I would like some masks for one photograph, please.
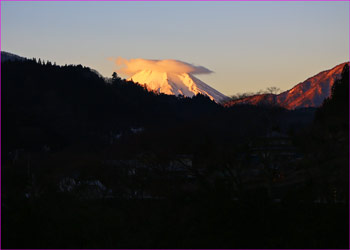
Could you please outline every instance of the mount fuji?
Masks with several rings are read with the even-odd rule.
[[[128,79],[138,83],[145,86],[150,90],[160,93],[171,95],[182,95],[187,97],[191,97],[197,94],[201,94],[206,95],[211,99],[217,102],[220,102],[228,98],[224,95],[189,73],[172,73],[153,70],[143,70],[138,72]]]

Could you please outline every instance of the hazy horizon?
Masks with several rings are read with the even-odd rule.
[[[1,50],[29,58],[34,57],[62,64],[81,64],[95,69],[105,76],[110,76],[116,69],[115,63],[108,59],[120,57],[131,59],[139,58],[159,60],[170,59],[204,67],[214,73],[198,75],[200,79],[225,95],[230,95],[241,92],[257,91],[270,86],[276,86],[283,90],[289,89],[298,83],[322,71],[349,60],[349,2],[223,2],[67,2],[1,2]]]

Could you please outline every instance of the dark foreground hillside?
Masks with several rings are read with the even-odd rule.
[[[116,75],[107,81],[88,68],[80,66],[60,66],[29,60],[2,63],[2,228],[2,248],[348,248],[348,196],[348,82],[348,68],[346,64],[341,79],[334,84],[331,97],[318,109],[303,109],[290,111],[274,106],[240,106],[225,108],[201,95],[190,98],[160,95],[148,91],[136,84],[121,79]]]
[[[117,201],[77,201],[62,197],[52,197],[42,198],[34,202],[21,202],[11,213],[5,210],[3,221],[3,248],[161,248],[281,248],[345,248],[348,243],[348,206],[344,204],[261,204],[257,206],[224,201],[207,196],[200,200],[192,201],[151,201],[147,200]]]

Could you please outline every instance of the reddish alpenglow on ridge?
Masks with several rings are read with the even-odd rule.
[[[329,70],[326,70],[319,73],[298,84],[291,89],[281,93],[277,95],[275,94],[261,94],[247,97],[240,99],[230,101],[224,104],[227,107],[240,104],[248,104],[255,105],[272,104],[281,106],[287,109],[293,109],[311,107],[319,107],[322,103],[325,98],[329,97],[331,93],[331,89],[335,81],[335,80],[339,78],[346,63],[342,63]]]

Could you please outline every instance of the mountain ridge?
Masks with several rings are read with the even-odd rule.
[[[345,65],[350,62],[344,62],[328,70],[324,70],[313,76],[308,78],[304,81],[297,84],[292,88],[279,94],[262,94],[246,97],[239,99],[226,102],[224,106],[228,107],[240,104],[263,105],[276,105],[281,106],[287,109],[293,109],[309,107],[318,107],[322,104],[323,100],[330,96],[332,87],[335,81],[335,80],[339,78]]]
[[[12,61],[20,61],[27,60],[27,58],[11,53],[5,51],[1,51],[1,62]]]

